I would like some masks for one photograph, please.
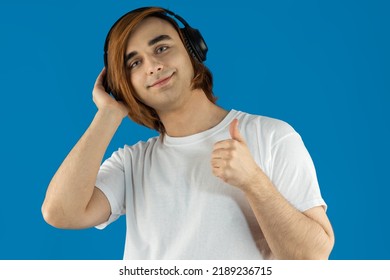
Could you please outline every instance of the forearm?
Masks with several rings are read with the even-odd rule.
[[[118,114],[106,110],[102,111],[98,111],[89,127],[65,159],[53,177],[49,185],[42,208],[43,214],[46,220],[49,219],[55,223],[66,227],[68,223],[81,216],[86,209],[93,192],[98,171],[105,152],[122,119]]]
[[[326,231],[323,226],[295,208],[280,194],[266,175],[259,169],[256,182],[252,184],[250,188],[247,189],[246,194],[248,200],[262,230],[270,248],[274,255],[278,259],[327,259],[333,246],[332,233]]]

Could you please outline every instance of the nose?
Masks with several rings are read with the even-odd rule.
[[[163,66],[160,62],[151,60],[148,68],[147,73],[148,75],[152,75],[157,73],[163,70]]]

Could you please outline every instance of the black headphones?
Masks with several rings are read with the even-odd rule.
[[[208,48],[205,41],[202,36],[198,29],[193,28],[180,16],[176,14],[169,10],[161,8],[164,11],[160,13],[158,12],[154,14],[160,14],[164,16],[170,15],[182,23],[184,27],[179,29],[183,35],[186,47],[189,53],[194,57],[201,63],[205,61]],[[131,11],[125,14],[116,21],[110,29],[106,37],[104,47],[104,65],[106,69],[106,74],[108,67],[108,61],[107,57],[110,34],[113,29],[123,18],[129,14],[144,11],[153,7],[143,7]],[[106,76],[105,75],[103,82],[106,91],[109,93],[111,92],[113,96],[117,99],[117,95],[109,88]]]

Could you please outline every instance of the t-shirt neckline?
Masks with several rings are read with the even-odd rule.
[[[222,121],[215,126],[205,131],[191,135],[182,137],[172,137],[166,134],[165,133],[163,142],[164,144],[169,146],[180,145],[193,144],[204,140],[212,136],[216,133],[228,126],[233,120],[239,112],[235,110],[231,109]]]

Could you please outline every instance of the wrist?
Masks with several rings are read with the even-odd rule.
[[[259,194],[263,194],[266,190],[267,186],[269,186],[271,182],[267,176],[260,168],[261,167],[257,167],[250,178],[249,177],[247,183],[243,186],[243,190],[247,196],[258,196]]]
[[[113,109],[107,108],[103,108],[105,109],[98,109],[97,114],[96,112],[95,118],[99,121],[106,123],[112,126],[119,126],[124,117],[123,115],[120,111]]]

